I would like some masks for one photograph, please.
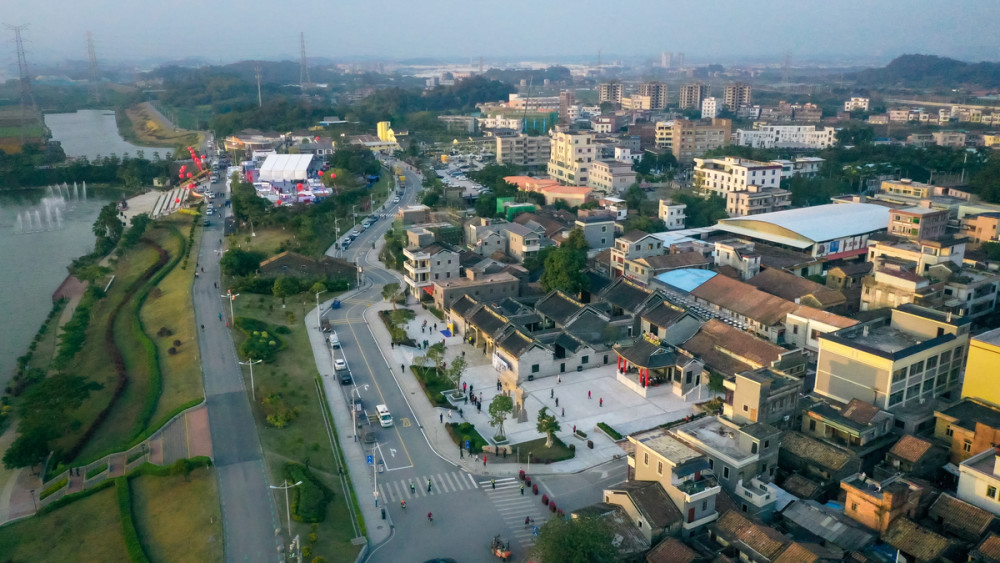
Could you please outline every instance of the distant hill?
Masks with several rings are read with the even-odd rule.
[[[914,54],[901,56],[891,61],[885,68],[869,69],[855,73],[853,77],[859,84],[876,87],[931,87],[936,86],[996,88],[1000,87],[1000,63],[984,62],[970,63],[948,58],[930,55],[919,55]]]

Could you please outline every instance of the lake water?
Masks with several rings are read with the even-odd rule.
[[[136,146],[126,141],[119,135],[114,112],[106,110],[80,110],[74,113],[62,113],[46,114],[43,120],[52,133],[52,140],[60,142],[66,155],[72,157],[86,156],[88,159],[115,154],[120,157],[127,153],[135,157],[138,151],[143,150],[147,158],[152,158],[154,152],[158,151],[162,155],[172,149],[166,148],[153,148]]]

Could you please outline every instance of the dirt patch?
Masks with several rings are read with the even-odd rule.
[[[126,114],[131,122],[134,133],[138,141],[145,144],[172,147],[180,144],[193,145],[200,145],[203,141],[201,132],[180,129],[175,129],[169,124],[161,120],[157,112],[151,111],[146,104],[140,104],[127,109]]]

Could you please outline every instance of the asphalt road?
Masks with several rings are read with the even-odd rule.
[[[280,561],[277,550],[281,542],[275,532],[279,523],[265,468],[260,442],[233,342],[225,321],[229,321],[229,305],[214,284],[220,280],[222,217],[212,217],[212,225],[205,228],[198,259],[199,277],[194,281],[193,300],[197,323],[202,326],[199,342],[202,355],[202,366],[222,513],[225,561],[236,562]],[[224,183],[215,185],[216,190],[225,190]],[[224,201],[224,195],[216,199],[217,203]]]

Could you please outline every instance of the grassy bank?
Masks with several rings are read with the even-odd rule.
[[[219,503],[207,501],[218,498],[216,478],[211,468],[195,469],[187,478],[179,475],[162,477],[145,475],[129,480],[131,491],[135,526],[147,554],[153,562],[171,562],[178,561],[205,562],[222,560],[223,536]]]
[[[148,111],[147,107],[141,104],[122,110],[116,110],[116,119],[121,136],[130,143],[151,148],[168,148],[172,149],[180,145],[187,146],[193,145],[198,147],[204,140],[204,135],[200,132],[181,129],[175,130],[159,119],[155,112]]]

